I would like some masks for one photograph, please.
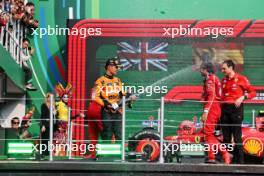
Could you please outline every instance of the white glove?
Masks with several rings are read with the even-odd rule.
[[[117,103],[113,103],[112,106],[113,109],[116,110],[119,108],[118,104]]]

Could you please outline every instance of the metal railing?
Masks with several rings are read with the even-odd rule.
[[[22,41],[23,39],[26,35],[26,28],[22,25],[20,20],[14,20],[11,16],[10,19],[8,23],[4,26],[0,28],[0,44],[9,52],[11,56],[16,62],[18,64],[21,66],[22,64],[20,53]],[[1,6],[4,7],[4,5]]]
[[[149,112],[151,113],[155,113],[156,118],[158,123],[157,128],[158,134],[160,135],[160,139],[155,141],[159,142],[160,149],[159,153],[159,158],[158,163],[164,163],[164,157],[163,153],[164,149],[164,145],[166,144],[165,136],[164,134],[168,128],[172,128],[168,124],[168,122],[173,122],[174,130],[180,126],[178,126],[183,120],[172,119],[168,119],[168,113],[181,114],[179,113],[186,114],[182,111],[168,111],[165,108],[164,97],[161,97],[161,99],[153,99],[155,103],[159,103],[156,110],[151,109]],[[79,124],[78,122],[74,122],[71,116],[76,109],[71,109],[69,106],[68,111],[68,122],[66,122],[68,125],[66,131],[67,136],[66,141],[67,149],[65,152],[68,159],[74,159],[72,155],[72,148],[73,144],[78,143],[88,143],[92,140],[86,140],[74,138],[73,133],[74,128],[78,126],[89,127],[83,123],[84,124]],[[121,156],[120,158],[122,162],[126,162],[126,143],[131,140],[126,139],[126,129],[130,128],[131,124],[134,122],[142,122],[146,120],[138,119],[138,117],[133,119],[129,118],[128,117],[132,110],[128,111],[125,105],[125,97],[123,97],[122,110],[123,114],[122,115],[122,122],[122,139],[120,140],[121,144]],[[49,141],[49,144],[54,144],[54,139],[55,139],[53,130],[53,126],[56,119],[53,113],[54,102],[54,98],[55,97],[51,96],[50,101],[50,110],[49,119],[34,119],[32,120],[49,120],[49,139],[40,139],[43,140]],[[255,128],[255,110],[252,110],[252,127]],[[49,150],[49,161],[53,161],[54,154],[54,150]],[[84,121],[98,121],[95,119],[81,119]],[[143,113],[136,110],[134,113]],[[3,139],[8,141],[10,139]],[[78,110],[81,111],[87,111],[85,110]],[[141,98],[140,101],[144,101]],[[202,112],[196,112],[197,114]],[[164,117],[166,113],[166,118]],[[104,121],[103,119],[99,121]],[[194,111],[191,113],[195,113]],[[197,103],[199,102],[194,102]],[[145,112],[147,111],[142,111]],[[110,120],[113,121],[115,120]]]

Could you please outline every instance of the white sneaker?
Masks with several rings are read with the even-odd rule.
[[[27,90],[33,91],[37,90],[32,84],[28,84],[25,86]]]

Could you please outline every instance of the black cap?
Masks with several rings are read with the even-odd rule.
[[[106,70],[109,65],[113,65],[117,67],[118,69],[122,67],[121,66],[120,62],[118,58],[112,58],[107,60],[105,66],[105,68]]]

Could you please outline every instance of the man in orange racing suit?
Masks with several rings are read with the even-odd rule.
[[[200,68],[200,72],[203,77],[205,78],[204,83],[203,89],[203,93],[202,97],[205,103],[203,112],[201,120],[204,122],[204,127],[205,141],[207,145],[208,143],[209,149],[208,154],[208,158],[207,162],[210,163],[215,163],[215,148],[217,148],[222,155],[225,164],[230,164],[230,156],[229,154],[223,146],[220,146],[220,144],[214,134],[215,128],[220,118],[221,114],[220,101],[219,103],[221,96],[221,84],[219,80],[214,74],[214,67],[212,63],[203,63]]]
[[[94,91],[94,96],[92,96],[92,101],[90,105],[90,109],[92,107],[96,109],[96,110],[91,110],[90,113],[93,111],[97,111],[94,114],[90,114],[91,118],[96,117],[93,119],[102,119],[102,122],[98,121],[96,127],[99,132],[101,131],[101,136],[105,143],[110,143],[113,135],[114,134],[116,140],[119,141],[121,140],[121,128],[122,112],[119,101],[120,102],[123,96],[130,96],[123,91],[123,85],[120,79],[115,76],[117,73],[120,66],[119,61],[114,58],[107,60],[105,67],[106,71],[104,75],[98,78],[95,83]],[[96,125],[91,125],[93,126],[89,126],[90,137],[96,141],[92,144],[97,144],[98,134],[92,128]],[[129,97],[133,100],[137,99],[136,96]],[[99,109],[101,110],[101,114],[99,114]],[[89,116],[89,110],[88,111],[88,118]]]

